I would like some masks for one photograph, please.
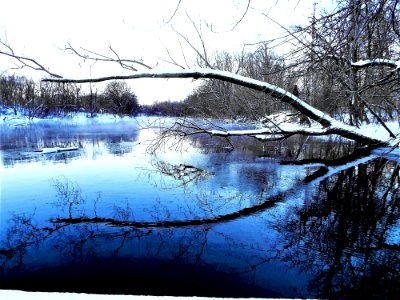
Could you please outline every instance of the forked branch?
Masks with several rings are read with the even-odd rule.
[[[118,53],[109,45],[109,49],[115,57],[108,56],[103,54],[92,51],[81,47],[81,50],[78,50],[68,43],[65,48],[66,51],[71,51],[75,55],[85,60],[90,60],[96,62],[100,61],[101,62],[105,62],[118,63],[122,68],[127,69],[133,71],[137,71],[136,65],[143,67],[147,69],[152,69],[152,67],[146,64],[142,60],[125,59],[120,57]]]
[[[4,48],[5,46],[6,51],[0,50],[0,55],[4,55],[9,57],[17,61],[21,65],[17,65],[18,70],[27,67],[25,68],[30,68],[36,71],[42,71],[53,77],[58,78],[62,78],[62,76],[55,73],[51,72],[47,69],[41,64],[35,60],[31,58],[15,54],[12,48],[6,43],[0,40],[0,46],[1,44]]]

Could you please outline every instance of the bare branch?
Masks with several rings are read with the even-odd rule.
[[[242,21],[247,14],[251,3],[251,0],[248,0],[248,2],[245,10],[243,14],[240,18],[234,25],[230,30],[231,31],[233,31]]]
[[[109,48],[116,58],[111,57],[89,50],[81,47],[81,50],[85,52],[82,53],[76,49],[70,44],[68,43],[64,50],[71,51],[72,53],[85,60],[108,62],[114,63],[118,63],[122,68],[127,69],[133,71],[139,70],[133,65],[138,65],[144,67],[148,69],[152,69],[152,67],[139,60],[125,59],[120,58],[116,51],[109,44]]]
[[[170,23],[176,14],[180,6],[182,0],[179,0],[177,5],[172,15],[168,20],[169,21],[165,22],[165,25]]]
[[[185,69],[185,67],[178,63],[172,56],[168,48],[169,47],[164,46],[168,56],[170,60],[171,61],[163,60],[166,62],[176,66],[182,69]],[[184,55],[185,64],[186,63],[186,59]]]
[[[172,28],[195,52],[198,56],[205,64],[207,68],[213,68],[209,61],[206,49],[205,43],[202,32],[201,31],[201,26],[199,29],[198,27],[188,14],[186,14],[191,23],[195,30],[200,42],[202,47],[202,51],[201,51],[190,41],[188,37],[184,35],[173,27]]]
[[[238,20],[239,21],[237,21],[233,23],[231,28],[226,30],[214,30],[213,25],[212,23],[206,23],[207,28],[212,32],[215,33],[222,33],[232,31],[241,23],[247,14],[250,8],[251,0],[248,0],[245,10]]]
[[[372,108],[364,99],[360,97],[363,103],[367,108],[374,116],[377,120],[389,134],[391,138],[396,138],[396,136],[388,127],[382,119]]]
[[[186,13],[187,16],[191,22],[194,28],[201,43],[203,51],[203,54],[204,60],[207,65],[207,67],[212,68],[210,64],[208,59],[207,54],[205,43],[201,29],[201,22],[200,24],[200,28],[196,26],[195,22],[192,20],[190,16]]]
[[[7,44],[0,40],[0,44],[4,46],[8,49],[9,52],[5,52],[0,50],[0,55],[3,55],[8,56],[15,60],[21,64],[22,65],[17,68],[21,69],[26,67],[30,68],[36,71],[42,71],[48,74],[53,77],[58,78],[62,78],[62,76],[51,72],[47,69],[41,64],[35,60],[31,58],[23,56],[17,55],[16,55],[11,47]]]
[[[391,13],[391,20],[392,28],[396,35],[400,38],[400,32],[399,27],[398,20],[396,16],[396,9],[399,2],[399,0],[396,0],[394,4],[393,5]]]

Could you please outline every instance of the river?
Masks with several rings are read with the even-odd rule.
[[[199,135],[183,139],[171,138],[160,141],[157,131],[152,127],[165,124],[163,119],[140,117],[134,119],[118,119],[105,123],[89,120],[83,124],[72,120],[45,120],[24,126],[0,125],[1,154],[0,267],[0,289],[118,294],[229,297],[295,298],[394,298],[400,291],[399,165],[394,161],[372,155],[350,143],[342,141],[294,137],[284,142],[261,142],[247,138],[234,138],[231,143],[222,138]],[[38,151],[54,147],[77,149],[45,154]]]

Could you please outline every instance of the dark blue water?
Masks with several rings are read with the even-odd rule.
[[[361,295],[386,299],[399,291],[399,168],[396,162],[362,153],[366,158],[355,164],[334,160],[354,152],[352,145],[296,138],[286,143],[260,143],[250,139],[234,139],[234,149],[223,139],[202,136],[183,140],[173,138],[160,142],[155,129],[143,128],[156,119],[139,118],[134,120],[117,120],[103,124],[92,121],[81,123],[51,120],[20,127],[1,126],[1,191],[0,288],[40,291],[60,291],[123,294],[252,297],[337,297],[350,298]],[[320,161],[304,165],[282,164],[296,159],[327,158],[332,167],[325,174]],[[49,154],[35,152],[45,147],[77,147],[79,150]]]

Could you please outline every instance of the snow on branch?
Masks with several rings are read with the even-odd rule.
[[[362,61],[352,62],[351,65],[352,67],[357,68],[361,68],[373,66],[385,66],[394,68],[399,71],[400,67],[400,61],[396,61],[388,59],[380,58],[373,58],[375,59],[360,60]]]
[[[307,135],[314,135],[316,136],[329,134],[329,130],[322,128],[304,128],[284,129],[264,128],[259,129],[239,130],[211,130],[207,132],[210,134],[216,136],[228,137],[231,136],[240,136],[244,135],[249,136],[253,136],[261,139],[267,135],[279,135],[288,136],[296,134]]]
[[[379,140],[375,137],[364,133],[360,129],[335,121],[331,127],[312,127],[310,128],[298,126],[291,124],[277,128],[266,128],[243,130],[207,130],[203,132],[216,136],[226,137],[235,136],[250,136],[262,140],[278,140],[287,138],[294,135],[316,136],[333,135],[339,135],[346,138],[368,144],[372,144],[390,146],[400,143],[400,139],[394,139],[390,141],[386,139]]]
[[[281,102],[288,104],[301,113],[306,116],[322,125],[325,130],[331,134],[336,134],[366,144],[388,144],[388,142],[375,137],[366,135],[363,131],[353,126],[350,126],[335,120],[324,112],[317,109],[302,100],[293,94],[283,89],[271,84],[229,72],[211,69],[190,69],[192,70],[164,71],[156,71],[136,72],[130,75],[120,75],[95,78],[79,79],[55,78],[43,79],[43,81],[51,82],[70,83],[93,83],[114,80],[121,80],[145,78],[192,78],[197,79],[202,78],[219,80],[231,83],[265,93]]]

